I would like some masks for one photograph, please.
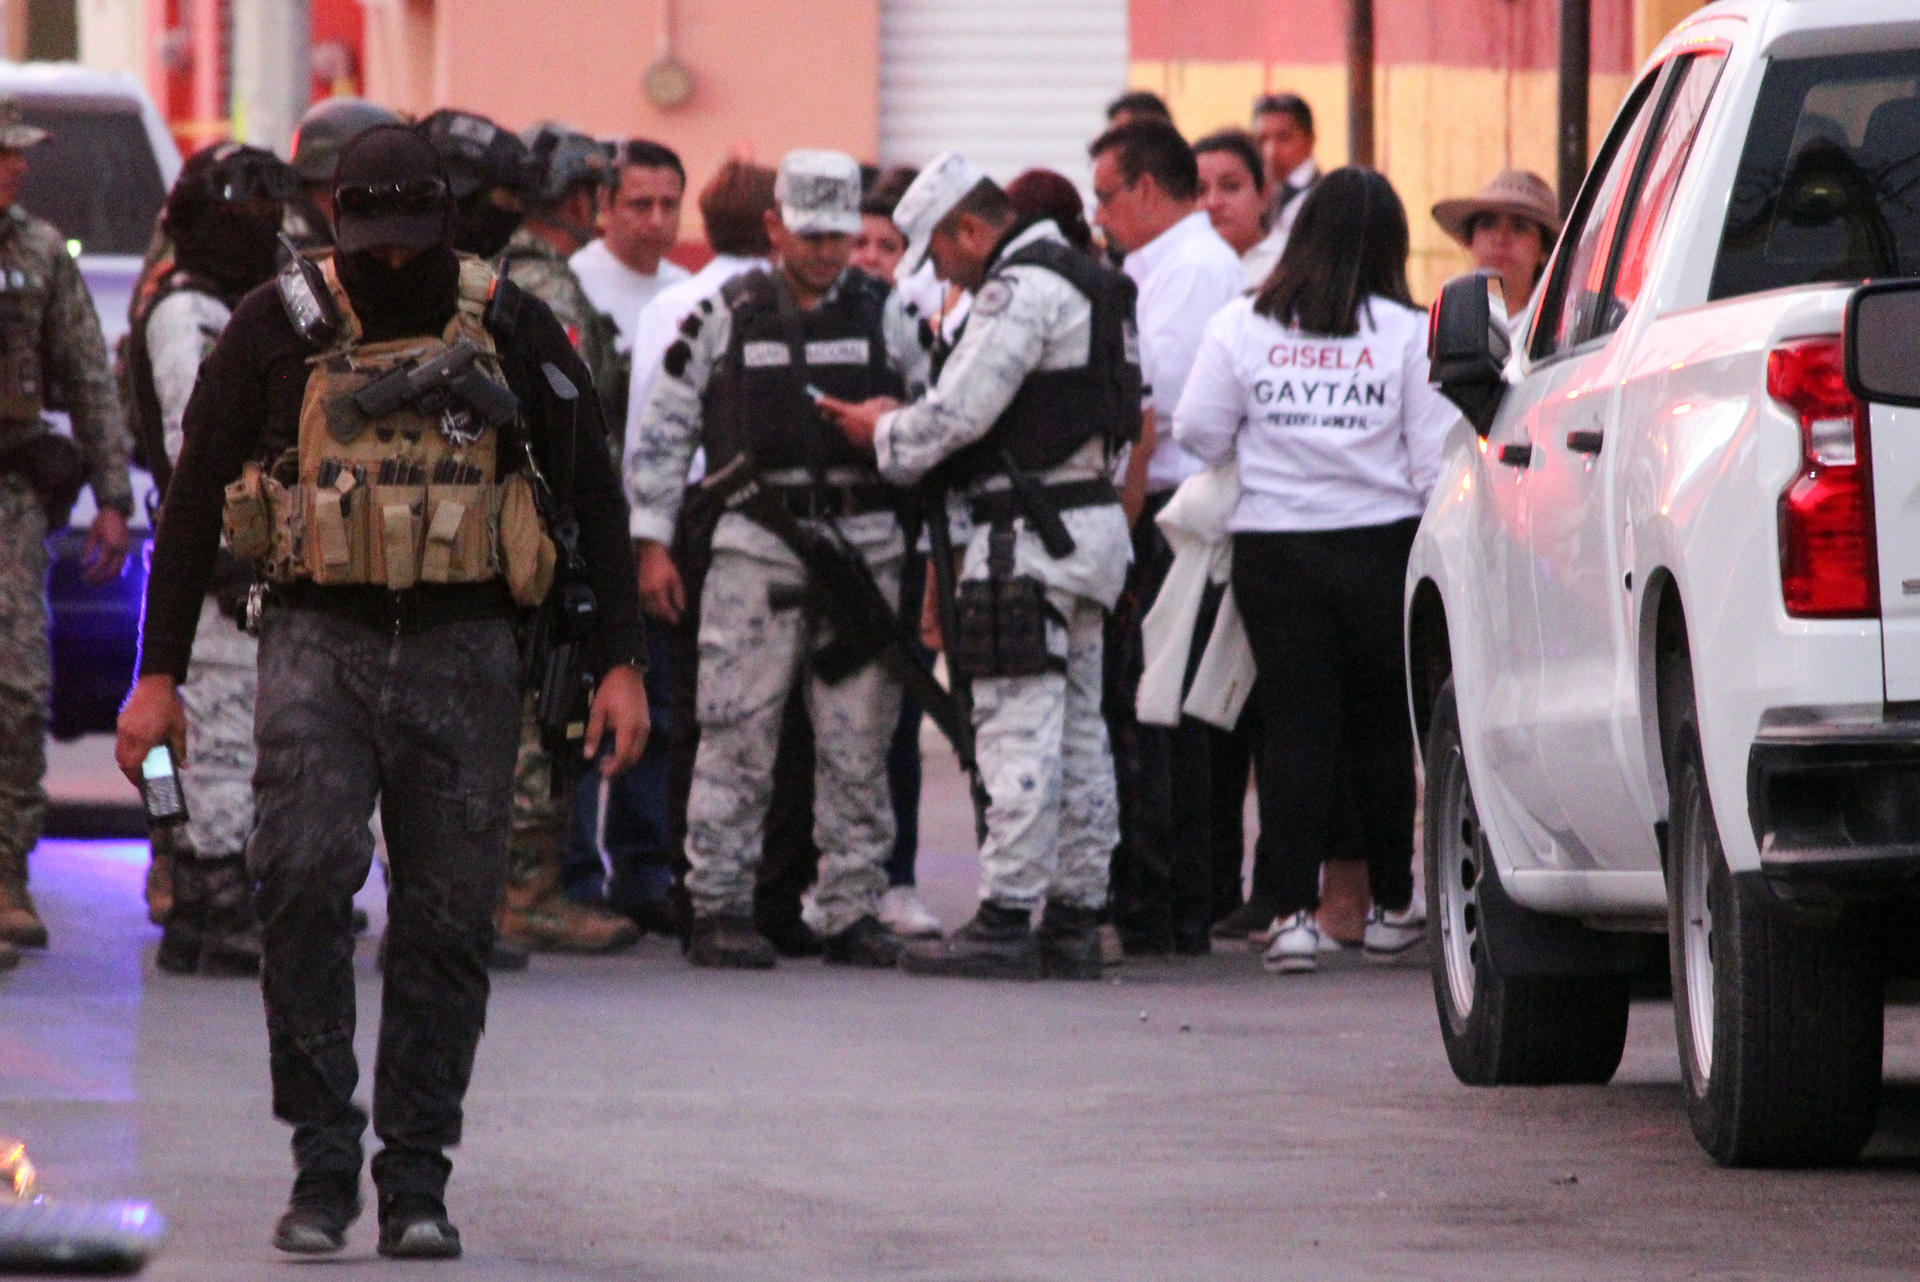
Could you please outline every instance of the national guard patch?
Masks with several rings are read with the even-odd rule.
[[[868,340],[864,338],[813,341],[806,343],[804,350],[805,359],[808,365],[865,364],[870,360],[870,349]]]
[[[747,368],[763,368],[790,365],[792,353],[786,343],[774,341],[749,341],[742,345],[742,365]]]
[[[1012,301],[1013,287],[1011,282],[1003,277],[986,282],[976,296],[971,310],[975,314],[987,317],[997,316],[1006,310]]]

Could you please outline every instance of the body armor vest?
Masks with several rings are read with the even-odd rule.
[[[903,397],[905,384],[890,364],[881,320],[889,288],[855,269],[844,274],[829,297],[810,310],[799,310],[788,285],[768,270],[757,270],[735,278],[722,288],[722,302],[730,309],[731,331],[728,346],[710,381],[703,408],[703,441],[710,470],[719,471],[744,449],[761,469],[847,467],[875,468],[872,451],[859,449],[819,415],[809,388],[852,403],[878,396]]]
[[[1104,439],[1110,452],[1137,438],[1141,419],[1142,378],[1134,313],[1135,285],[1126,275],[1107,268],[1063,242],[1041,238],[1000,259],[988,281],[1014,266],[1037,266],[1061,276],[1088,300],[1092,309],[1088,365],[1073,369],[1031,371],[1009,404],[983,438],[952,456],[950,465],[962,480],[1005,472],[1004,449],[1023,472],[1041,474],[1069,460],[1089,439]]]
[[[505,576],[519,604],[538,604],[551,581],[554,551],[542,527],[526,472],[507,469],[501,429],[454,395],[414,394],[399,402],[374,394],[381,378],[420,370],[439,357],[472,353],[470,369],[508,397],[494,342],[483,320],[496,280],[484,262],[462,258],[457,311],[440,334],[362,343],[360,326],[330,257],[320,267],[338,320],[337,337],[311,360],[295,447],[266,468],[251,462],[227,494],[226,533],[235,556],[256,561],[270,582],[310,581],[321,585],[378,585],[397,592],[422,584],[481,583]]]

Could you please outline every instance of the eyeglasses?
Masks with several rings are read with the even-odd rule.
[[[448,195],[447,183],[437,177],[422,177],[397,182],[341,184],[334,189],[334,203],[339,213],[360,217],[391,216],[415,216],[438,212],[446,206]]]

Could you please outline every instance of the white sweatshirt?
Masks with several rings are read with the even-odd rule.
[[[1237,455],[1242,494],[1229,524],[1234,532],[1331,530],[1379,525],[1420,515],[1439,471],[1443,441],[1460,413],[1429,385],[1425,313],[1375,296],[1360,309],[1358,334],[1347,338],[1313,336],[1254,313],[1252,298],[1235,299],[1211,319],[1173,421],[1178,444],[1212,466]]]

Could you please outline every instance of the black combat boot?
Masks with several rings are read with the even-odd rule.
[[[362,1211],[358,1172],[302,1172],[296,1178],[288,1207],[278,1222],[272,1243],[280,1251],[297,1254],[325,1254],[340,1251],[346,1244],[346,1231]]]
[[[830,964],[886,969],[896,965],[904,944],[872,915],[862,917],[846,929],[822,939],[824,960]]]
[[[209,859],[179,857],[173,865],[174,904],[166,922],[156,957],[156,966],[171,973],[242,978],[258,974],[261,963],[261,947],[258,926],[253,913],[251,883],[241,854]]]
[[[1049,902],[1044,908],[1037,934],[1042,974],[1050,978],[1077,980],[1098,980],[1102,973],[1098,909]]]
[[[386,1257],[420,1259],[449,1259],[461,1257],[462,1251],[459,1230],[449,1221],[442,1198],[426,1193],[382,1193],[379,1205],[380,1232],[377,1248],[379,1254]]]
[[[1030,911],[983,900],[974,918],[944,940],[911,943],[901,952],[900,969],[914,974],[970,978],[1036,980],[1042,977],[1040,945],[1031,928]]]
[[[758,930],[750,917],[743,915],[714,915],[694,917],[687,956],[691,964],[702,967],[744,969],[768,969],[775,966],[777,959],[774,945]]]

